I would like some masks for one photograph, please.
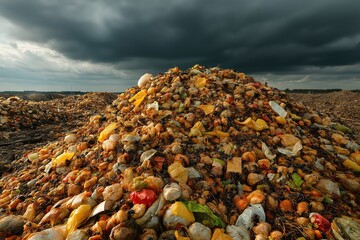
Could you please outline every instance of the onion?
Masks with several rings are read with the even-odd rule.
[[[148,73],[145,73],[144,75],[140,77],[138,81],[138,85],[140,88],[144,87],[147,82],[151,79],[152,75]]]

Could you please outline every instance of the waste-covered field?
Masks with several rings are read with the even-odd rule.
[[[19,97],[5,97],[0,95],[0,173],[6,168],[13,166],[11,162],[35,147],[40,147],[50,142],[61,138],[64,134],[84,125],[92,115],[103,113],[105,109],[117,96],[110,93],[89,93],[84,95],[70,96],[66,97],[62,94],[32,94]],[[49,101],[38,101],[40,99]]]
[[[36,103],[15,98],[0,98],[0,192],[0,239],[110,239],[175,239],[179,240],[212,239],[360,239],[360,209],[359,205],[360,179],[360,148],[357,134],[359,111],[352,111],[343,106],[338,109],[337,97],[332,99],[333,108],[326,108],[328,103],[309,101],[313,96],[288,94],[263,84],[244,74],[227,69],[214,68],[208,69],[197,65],[187,71],[174,68],[156,76],[146,74],[139,79],[139,86],[131,88],[121,94],[93,93]],[[357,101],[359,93],[351,98]],[[343,108],[347,113],[341,114]]]
[[[301,102],[310,108],[328,115],[335,121],[341,122],[352,129],[354,138],[360,143],[360,92],[344,91],[337,92],[328,93],[320,94],[302,94],[296,93],[290,94],[294,101]]]

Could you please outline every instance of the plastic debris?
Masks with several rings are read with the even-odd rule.
[[[298,141],[295,145],[287,147],[288,148],[277,148],[277,150],[281,153],[290,157],[296,156],[302,148],[302,145],[300,141]]]
[[[263,142],[262,143],[262,150],[267,158],[270,160],[272,160],[276,158],[276,154],[272,154],[270,150],[267,145]]]
[[[265,221],[266,219],[265,213],[263,208],[261,204],[255,204],[246,208],[243,212],[238,218],[235,224],[237,226],[243,226],[247,228],[248,229],[252,228],[254,226],[254,222],[253,219],[255,216],[258,217],[259,221]]]
[[[344,216],[340,218],[335,218],[331,224],[331,228],[334,235],[337,240],[343,240],[348,239],[353,240],[360,239],[360,223],[355,219],[348,217]]]
[[[280,116],[285,119],[287,115],[287,113],[280,105],[273,101],[269,101],[269,104],[273,111],[277,113]]]

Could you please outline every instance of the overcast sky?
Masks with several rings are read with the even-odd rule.
[[[69,90],[92,91],[122,91],[136,84],[139,77],[147,72],[155,75],[175,66],[186,69],[198,63],[207,67],[219,66],[223,68],[231,68],[255,77],[259,81],[267,81],[269,85],[280,89],[291,88],[327,88],[360,89],[360,0],[316,0],[302,1],[280,0],[151,0],[101,0],[97,1],[83,0],[0,0],[0,90],[25,90],[54,91]]]

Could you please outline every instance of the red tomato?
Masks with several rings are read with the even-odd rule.
[[[142,190],[134,192],[133,191],[130,195],[130,198],[134,204],[145,204],[147,208],[148,207],[149,207],[156,201],[157,197],[156,193],[154,191],[147,189],[142,189]]]

